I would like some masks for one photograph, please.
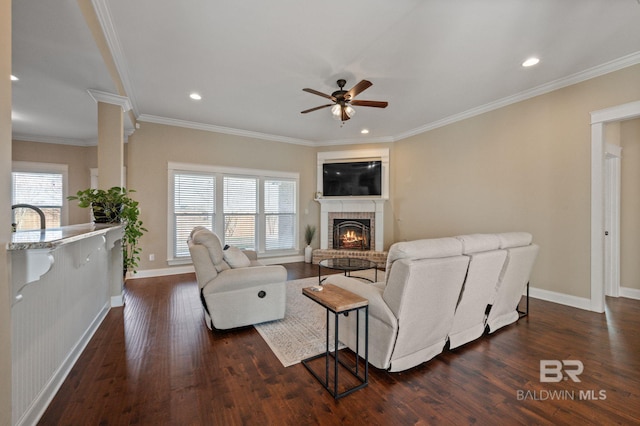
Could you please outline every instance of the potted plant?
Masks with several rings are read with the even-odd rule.
[[[120,187],[113,187],[107,190],[97,189],[87,189],[78,191],[75,196],[66,197],[69,201],[77,200],[79,208],[92,208],[94,223],[125,223],[124,235],[122,243],[123,251],[124,274],[128,271],[135,272],[140,260],[140,249],[138,245],[139,239],[147,230],[139,219],[140,212],[137,201],[133,200],[129,195],[136,191]]]
[[[304,239],[305,237],[306,246],[304,252],[305,263],[311,263],[312,259],[312,254],[313,250],[310,244],[315,236],[316,227],[311,225],[306,225]]]

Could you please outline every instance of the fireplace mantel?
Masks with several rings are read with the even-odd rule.
[[[329,232],[331,232],[329,221],[329,213],[341,212],[350,213],[373,212],[375,217],[374,244],[377,250],[382,250],[384,246],[384,219],[383,215],[384,209],[384,200],[379,198],[373,199],[360,198],[356,199],[346,198],[333,199],[323,198],[315,199],[321,204],[320,221],[320,249],[329,249]]]
[[[350,213],[374,213],[375,226],[373,238],[373,245],[376,251],[383,250],[384,244],[384,202],[389,199],[389,148],[377,148],[375,149],[364,149],[343,151],[317,152],[317,200],[321,205],[320,228],[320,249],[329,249],[329,232],[331,232],[329,221],[329,214],[339,212]],[[323,167],[324,162],[366,160],[379,159],[382,165],[381,195],[376,197],[359,196],[349,197],[322,197]]]

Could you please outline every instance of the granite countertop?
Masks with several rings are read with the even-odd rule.
[[[43,230],[26,230],[13,232],[11,235],[11,241],[7,246],[8,251],[35,249],[54,249],[61,245],[70,243],[91,236],[104,234],[112,229],[125,226],[122,224],[103,224],[87,223],[85,224],[71,225],[58,228],[50,228]]]

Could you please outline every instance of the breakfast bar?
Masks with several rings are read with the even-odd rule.
[[[89,223],[56,228],[20,231],[12,233],[10,242],[7,246],[11,261],[12,374],[12,406],[17,424],[34,424],[42,413],[73,365],[112,306],[123,306],[123,268],[121,243],[124,229],[122,224],[97,224]]]

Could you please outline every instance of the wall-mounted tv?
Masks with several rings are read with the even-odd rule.
[[[381,196],[382,186],[382,166],[381,161],[360,161],[356,162],[323,163],[323,196]]]

